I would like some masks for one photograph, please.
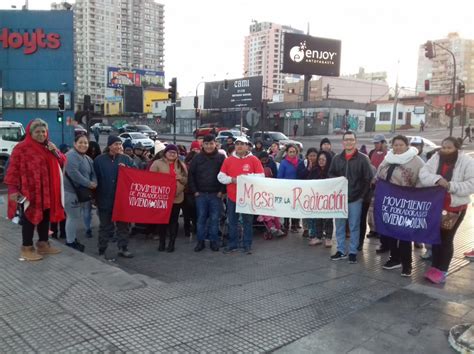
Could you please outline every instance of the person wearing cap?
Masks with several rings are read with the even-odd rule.
[[[330,258],[335,261],[347,258],[345,242],[346,234],[346,220],[349,224],[350,234],[349,263],[357,263],[357,256],[360,232],[360,223],[362,207],[362,203],[366,195],[369,191],[370,184],[373,178],[369,160],[367,156],[358,152],[357,147],[357,139],[354,132],[348,131],[343,134],[343,141],[344,151],[333,158],[328,173],[330,178],[337,177],[345,177],[348,181],[348,219],[342,218],[336,219],[336,228],[337,252]]]
[[[427,162],[427,158],[426,153],[423,152],[424,144],[423,138],[419,136],[415,136],[411,138],[410,142],[410,146],[413,146],[417,148],[418,150],[418,156],[425,162]]]
[[[190,165],[188,184],[189,190],[194,196],[196,204],[197,218],[197,244],[194,251],[199,252],[205,248],[205,240],[207,237],[210,241],[210,249],[215,252],[219,250],[218,241],[218,230],[219,222],[222,206],[222,197],[226,189],[224,185],[219,182],[217,178],[225,159],[224,155],[220,154],[217,149],[215,139],[213,135],[205,135],[203,142],[202,151],[193,158]]]
[[[133,151],[133,146],[130,140],[125,140],[127,141],[123,142],[122,146],[125,154],[129,156],[130,158],[134,159],[135,156]]]
[[[326,137],[325,137],[321,140],[320,145],[320,149],[321,151],[325,151],[331,154],[331,157],[334,157],[336,152],[332,151],[332,147],[330,139]]]
[[[144,170],[145,170],[150,160],[149,155],[149,151],[145,148],[141,142],[138,142],[133,148],[133,152],[134,156],[132,157],[135,164],[139,169]]]
[[[150,172],[158,172],[173,175],[176,179],[176,191],[170,218],[168,224],[162,224],[158,225],[159,244],[158,251],[163,251],[166,249],[167,252],[174,252],[175,248],[175,242],[178,232],[179,225],[178,223],[179,215],[184,199],[184,191],[188,178],[188,172],[184,163],[178,157],[178,147],[173,144],[168,144],[164,150],[164,154],[162,158],[154,161],[150,167]],[[166,248],[166,239],[167,233],[170,237],[167,248]]]
[[[199,141],[195,140],[191,143],[190,150],[190,152],[195,151],[193,152],[199,153],[201,150],[201,143]]]
[[[379,166],[383,161],[388,152],[387,141],[384,135],[382,134],[378,134],[373,137],[374,149],[370,151],[368,156],[369,156],[371,164],[377,169]]]
[[[122,140],[119,136],[110,135],[108,138],[106,152],[99,156],[94,161],[94,168],[97,179],[96,200],[100,225],[98,242],[99,254],[103,256],[107,260],[113,261],[115,259],[106,252],[110,238],[112,237],[115,231],[117,238],[117,245],[119,249],[118,255],[127,258],[132,258],[133,254],[128,249],[128,224],[124,222],[112,222],[112,215],[117,183],[119,166],[136,167],[132,159],[128,156],[121,153],[122,149]]]
[[[238,228],[237,226],[240,215],[242,217],[243,225],[243,252],[247,254],[251,254],[251,250],[253,234],[252,226],[253,220],[253,215],[245,214],[240,214],[236,212],[237,177],[241,175],[252,175],[264,177],[264,170],[260,160],[249,152],[247,147],[248,141],[246,137],[238,137],[235,141],[235,150],[232,155],[226,158],[217,177],[220,183],[227,185],[227,214],[229,229],[229,242],[224,252],[226,254],[234,252],[238,250]]]

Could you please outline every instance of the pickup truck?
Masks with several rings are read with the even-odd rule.
[[[92,125],[91,128],[92,131],[97,128],[99,129],[100,133],[110,133],[112,130],[112,126],[108,125],[105,125],[104,123],[96,123]]]

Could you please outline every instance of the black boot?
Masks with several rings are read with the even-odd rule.
[[[176,235],[172,235],[171,237],[170,235],[170,240],[168,244],[168,246],[166,250],[169,253],[174,252],[175,248],[175,243]]]
[[[210,244],[210,249],[214,252],[220,251],[219,250],[218,242],[214,241],[211,241]]]
[[[65,242],[66,246],[67,246],[79,251],[80,252],[84,252],[85,246],[81,244],[76,240],[74,242],[70,243]]]
[[[198,242],[195,248],[194,249],[195,252],[199,252],[205,249],[205,241],[198,241]]]
[[[159,244],[158,251],[163,252],[161,251],[165,251],[166,247],[165,243],[166,241],[166,236],[164,235],[159,235]]]

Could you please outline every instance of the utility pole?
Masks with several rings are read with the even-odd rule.
[[[397,109],[398,99],[399,90],[398,85],[398,77],[397,80],[395,88],[394,102],[393,107],[392,117],[391,128],[390,132],[393,134],[395,133],[396,129]]]
[[[329,82],[326,86],[325,90],[326,92],[326,99],[329,99],[329,93],[331,89],[330,90],[330,86]]]

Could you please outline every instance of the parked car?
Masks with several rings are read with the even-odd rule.
[[[5,174],[5,166],[11,154],[14,147],[23,139],[25,135],[25,131],[22,124],[17,122],[9,121],[0,121],[0,183],[3,179]]]
[[[197,129],[193,132],[194,137],[197,138],[201,136],[203,136],[214,133],[213,132],[214,127],[215,128],[217,135],[220,131],[227,130],[228,130],[228,128],[220,126],[220,124],[216,123],[205,123],[207,124],[203,124]]]
[[[82,126],[78,124],[74,127],[74,132],[75,136],[76,136],[80,134],[84,135],[88,135],[88,131]]]
[[[226,139],[229,137],[231,137],[235,140],[236,138],[240,136],[244,136],[249,139],[249,138],[245,133],[245,132],[240,133],[242,132],[235,130],[224,130],[219,132],[215,140],[222,144],[224,144]]]
[[[101,134],[102,133],[110,133],[112,130],[112,126],[108,125],[105,125],[104,123],[96,123],[91,126],[91,130],[97,129],[98,128]]]
[[[417,138],[421,138],[423,142],[423,152],[426,153],[427,153],[433,150],[441,148],[442,147],[438,145],[432,141],[426,138],[420,136],[416,136],[417,137]],[[415,136],[411,136],[406,136],[409,141],[410,142]]]
[[[303,145],[301,142],[289,139],[287,136],[280,132],[274,131],[264,131],[262,136],[262,131],[257,131],[252,134],[252,141],[254,144],[256,140],[260,140],[265,148],[269,148],[273,142],[278,142],[281,148],[288,144],[294,144],[299,146],[302,151]]]
[[[138,130],[137,126],[129,124],[125,124],[118,128],[118,130],[119,134],[127,132],[138,132]]]
[[[137,132],[139,132],[143,134],[153,140],[157,139],[158,135],[158,133],[150,128],[149,126],[145,125],[136,125],[135,127],[137,128]]]
[[[123,142],[129,140],[133,146],[140,142],[144,147],[150,149],[154,147],[154,141],[149,138],[143,134],[138,132],[127,132],[119,135]]]
[[[242,129],[240,125],[233,125],[235,126],[229,129],[232,131],[241,131],[246,134],[249,132],[249,128],[243,127],[242,126]]]

